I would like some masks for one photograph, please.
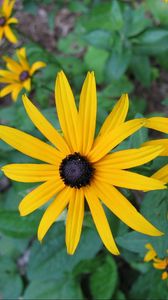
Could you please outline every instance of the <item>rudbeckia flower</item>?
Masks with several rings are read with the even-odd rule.
[[[0,42],[4,36],[12,43],[17,43],[17,39],[15,35],[13,33],[10,27],[11,24],[17,24],[18,22],[18,20],[16,18],[12,17],[11,16],[14,4],[15,4],[15,0],[4,0],[1,7],[0,8]]]
[[[47,65],[43,62],[39,61],[35,62],[32,66],[30,66],[26,56],[26,48],[22,48],[16,51],[16,53],[18,58],[18,62],[8,57],[3,57],[4,61],[6,62],[7,70],[4,70],[0,69],[0,83],[3,83],[7,85],[4,88],[0,90],[0,97],[3,97],[11,93],[11,98],[12,96],[13,101],[16,101],[19,93],[24,87],[27,91],[31,91],[31,78],[36,71],[41,68],[45,67]]]
[[[144,261],[147,262],[148,262],[154,259],[157,255],[156,251],[155,250],[151,244],[149,243],[145,245],[145,248],[148,249],[148,250],[144,258]]]
[[[147,177],[125,170],[146,163],[155,158],[162,150],[162,146],[143,147],[139,149],[123,150],[115,152],[111,152],[114,148],[144,125],[144,119],[125,121],[128,109],[128,95],[123,95],[105,121],[100,130],[98,136],[94,138],[95,134],[97,107],[96,86],[94,72],[88,73],[83,85],[80,97],[79,109],[77,109],[72,91],[65,75],[61,70],[56,78],[55,97],[58,117],[63,135],[59,133],[39,111],[26,96],[23,96],[23,102],[27,113],[34,124],[48,140],[51,144],[45,143],[37,138],[13,128],[5,126],[0,126],[0,138],[7,143],[24,154],[44,162],[43,164],[12,164],[6,165],[2,169],[6,176],[16,181],[27,182],[44,182],[24,197],[19,206],[20,215],[25,216],[45,204],[54,196],[54,199],[46,210],[40,222],[38,230],[38,238],[40,242],[61,213],[67,208],[66,227],[66,237],[67,253],[73,254],[79,242],[83,222],[86,200],[98,232],[104,244],[111,253],[118,255],[119,251],[116,245],[102,204],[108,207],[116,216],[133,229],[145,234],[156,236],[163,234],[146,220],[120,192],[116,187],[146,190],[165,189],[164,185],[156,179]]]
[[[148,119],[147,118],[145,126],[148,128],[152,129],[168,134],[168,118],[160,117],[153,117]],[[152,140],[147,142],[142,145],[145,146],[151,146],[162,145],[164,146],[164,150],[160,153],[160,156],[168,156],[168,139],[158,139],[156,140]],[[166,184],[167,182],[168,184],[168,164],[167,163],[166,165],[152,175],[152,177],[162,181]]]

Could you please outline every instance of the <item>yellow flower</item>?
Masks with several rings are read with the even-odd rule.
[[[15,35],[13,33],[10,27],[11,24],[17,24],[18,22],[18,20],[16,18],[12,17],[11,16],[14,4],[15,4],[15,0],[3,0],[3,3],[1,7],[0,8],[0,42],[2,39],[4,35],[11,43],[17,43],[17,39]]]
[[[0,91],[0,97],[3,97],[11,93],[11,98],[12,96],[13,101],[16,101],[19,93],[24,87],[27,91],[31,91],[31,78],[36,71],[41,68],[45,67],[47,65],[43,62],[39,61],[35,62],[31,67],[29,64],[26,55],[26,48],[22,48],[18,50],[16,52],[18,58],[18,62],[8,57],[3,57],[6,63],[6,65],[8,69],[4,70],[0,69],[0,83],[3,83],[8,84],[1,90]]]
[[[146,247],[149,251],[146,254],[144,258],[145,263],[146,262],[148,262],[152,260],[155,262],[153,264],[154,268],[162,270],[164,270],[162,274],[162,279],[164,280],[168,278],[168,257],[166,257],[163,259],[158,258],[157,254],[155,250],[151,244],[149,243],[145,245],[145,249]],[[168,253],[168,249],[166,252]]]
[[[19,205],[20,215],[25,216],[48,202],[51,198],[55,197],[44,213],[38,228],[38,238],[41,242],[47,232],[65,208],[67,208],[66,229],[66,242],[68,254],[73,254],[79,242],[84,215],[84,204],[86,200],[91,212],[95,225],[104,244],[111,253],[118,255],[119,253],[110,229],[102,204],[108,207],[116,216],[133,229],[145,234],[156,236],[163,234],[144,218],[134,207],[115,187],[119,187],[146,190],[165,189],[164,185],[160,181],[125,170],[148,162],[158,156],[162,150],[162,146],[153,147],[143,147],[139,149],[123,150],[107,154],[120,143],[144,125],[144,119],[136,119],[125,122],[129,104],[127,95],[123,95],[105,121],[100,130],[98,136],[94,139],[95,134],[97,107],[96,86],[94,72],[88,73],[83,85],[80,97],[79,111],[76,107],[72,91],[65,75],[62,71],[57,75],[55,93],[57,112],[63,135],[62,137],[58,132],[30,101],[27,97],[23,95],[23,102],[28,115],[35,125],[52,145],[44,142],[30,135],[6,126],[0,126],[0,138],[19,151],[29,156],[44,162],[43,164],[9,164],[2,168],[5,175],[14,180],[24,182],[44,182],[28,194]]]
[[[168,0],[162,0],[166,3],[168,3]]]
[[[145,126],[148,128],[152,129],[168,134],[168,118],[160,117],[153,117],[148,119],[147,118]],[[164,150],[160,153],[160,156],[168,156],[168,139],[158,139],[156,140],[152,140],[147,142],[142,145],[145,146],[151,146],[162,145],[164,146]],[[152,177],[162,181],[166,184],[167,182],[168,184],[168,164],[167,164],[155,173],[152,176]]]
[[[168,278],[168,257],[167,257],[163,259],[155,258],[154,257],[154,262],[153,264],[154,268],[161,270],[164,270],[162,274],[162,280],[164,280]]]
[[[154,259],[157,255],[157,254],[153,247],[150,243],[146,244],[145,247],[146,249],[147,247],[148,251],[145,256],[144,259],[145,262],[148,262]]]

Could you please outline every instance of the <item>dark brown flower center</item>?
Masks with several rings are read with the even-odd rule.
[[[87,158],[75,152],[74,154],[71,154],[64,158],[61,163],[59,169],[60,175],[65,184],[65,185],[76,188],[80,189],[81,187],[89,185],[93,177],[94,169],[92,165],[87,159]]]
[[[28,71],[25,71],[21,72],[21,74],[19,76],[20,81],[24,81],[29,78],[29,72]]]
[[[0,26],[3,27],[5,25],[6,21],[5,17],[0,17]]]

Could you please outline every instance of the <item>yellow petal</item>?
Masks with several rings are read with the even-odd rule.
[[[10,164],[1,168],[1,169],[7,177],[13,180],[21,182],[40,182],[60,178],[59,175],[58,169],[59,168],[54,165],[44,164]]]
[[[41,242],[47,232],[54,222],[56,222],[56,221],[58,217],[62,212],[64,210],[68,203],[71,198],[73,189],[68,187],[65,187],[57,196],[56,198],[49,206],[46,210],[40,222],[38,230],[38,238]]]
[[[23,82],[23,85],[26,90],[29,91],[31,90],[31,79],[29,78]]]
[[[115,243],[114,239],[112,235],[108,221],[103,208],[101,204],[94,191],[91,187],[86,187],[84,190],[85,196],[89,206],[95,225],[100,236],[105,246],[111,253],[115,255],[119,255],[119,251]]]
[[[168,182],[168,164],[166,165],[152,175],[152,179],[153,178],[160,180],[164,183],[167,184]]]
[[[168,156],[168,139],[159,139],[155,140],[152,140],[144,143],[142,146],[154,146],[161,145],[165,148],[164,149],[160,154],[159,156]]]
[[[73,152],[77,151],[78,153],[79,149],[79,133],[78,115],[73,94],[66,77],[62,71],[58,73],[56,80],[55,94],[57,111],[60,124],[61,127],[66,141]]]
[[[101,135],[107,133],[120,125],[124,122],[127,115],[128,110],[129,106],[129,103],[128,94],[123,94],[119,100],[115,105],[111,112],[106,119],[101,128],[99,134]]]
[[[67,155],[71,152],[70,151],[64,139],[63,138],[57,131],[49,122],[40,112],[27,97],[25,94],[23,97],[23,102],[27,113],[32,121],[35,125],[48,140],[56,147],[62,152],[65,154],[63,155]]]
[[[164,270],[166,267],[166,260],[165,259],[161,260],[162,259],[157,259],[157,262],[153,263],[153,266],[157,269]]]
[[[84,215],[84,197],[83,190],[81,189],[73,189],[72,192],[71,197],[69,202],[68,211],[66,223],[66,242],[67,250],[68,254],[72,255],[75,251],[78,245],[80,239],[83,221]]]
[[[99,161],[95,163],[95,169],[96,167],[97,166],[103,168],[105,167],[109,169],[126,169],[142,165],[152,160],[156,157],[162,152],[163,152],[164,147],[157,145],[159,146],[150,146],[142,147],[138,149],[120,150],[122,151],[115,152],[104,157]]]
[[[153,260],[157,255],[157,254],[153,247],[153,246],[149,243],[145,245],[145,249],[146,248],[149,250],[146,254],[144,258],[144,261],[147,262]]]
[[[7,25],[6,25],[4,30],[6,38],[12,43],[14,43],[14,44],[18,42],[16,41],[18,41],[16,37],[9,26]]]
[[[14,81],[12,82],[18,81],[18,75],[6,70],[0,70],[0,76],[4,77],[4,79],[9,79]]]
[[[56,150],[56,149],[44,142],[28,134],[16,129],[1,125],[0,128],[0,139],[1,139],[19,151],[31,157],[56,165],[60,164],[60,159],[64,158],[63,157],[60,152]]]
[[[31,66],[30,71],[30,73],[31,77],[34,73],[35,72],[39,69],[42,68],[44,68],[46,65],[47,64],[41,61],[38,61],[36,62]]]
[[[168,118],[160,117],[153,117],[145,120],[148,122],[146,122],[145,127],[150,128],[155,130],[160,131],[164,133],[168,134]]]
[[[2,40],[4,33],[4,28],[2,27],[0,27],[0,42]]]
[[[21,216],[25,216],[25,215],[29,214],[45,204],[54,196],[64,188],[64,185],[62,181],[58,179],[55,180],[49,181],[48,181],[42,184],[36,188],[24,197],[19,206],[19,209]]]
[[[2,9],[7,19],[8,18],[9,18],[12,13],[13,7],[15,3],[15,0],[9,0],[11,1],[7,0],[4,0],[3,2]]]
[[[3,59],[7,64],[8,69],[13,72],[17,74],[18,75],[14,78],[17,78],[17,80],[19,79],[18,74],[19,74],[23,71],[22,68],[19,63],[18,63],[12,59],[8,57],[4,56]]]
[[[16,51],[17,55],[18,58],[20,63],[22,66],[24,70],[28,70],[29,72],[30,68],[29,63],[28,63],[26,55],[26,49],[24,48],[20,48],[20,49]]]
[[[7,24],[18,24],[18,19],[14,17],[11,17],[13,18],[9,18],[7,21]]]
[[[165,270],[162,274],[162,280],[164,280],[168,278],[168,272],[166,271]]]
[[[97,168],[95,178],[97,178],[101,181],[111,184],[115,186],[131,189],[140,190],[154,190],[165,189],[166,187],[162,182],[156,179],[149,177],[144,176],[136,173],[123,170],[115,169],[109,171],[109,169],[103,168],[105,169],[99,168]]]
[[[13,90],[11,94],[13,102],[14,101],[16,101],[18,97],[18,95],[22,89],[22,86],[19,84],[15,84],[15,88]]]
[[[142,233],[153,236],[160,236],[164,234],[157,229],[142,216],[126,198],[115,188],[114,187],[100,181],[95,181],[94,185],[95,191],[98,196],[111,211],[126,224],[133,229]]]
[[[143,119],[136,119],[134,120],[128,121],[122,124],[116,128],[103,135],[99,136],[96,140],[91,151],[88,155],[88,158],[93,162],[97,161],[107,154],[107,153],[115,147],[125,139],[142,127],[144,123]]]
[[[13,88],[14,88],[14,84],[10,84],[4,87],[4,88],[0,90],[0,97],[4,97],[12,92]]]
[[[88,73],[83,85],[80,97],[79,112],[79,119],[81,123],[81,127],[82,133],[81,131],[82,139],[82,145],[80,153],[86,155],[87,155],[91,148],[94,140],[95,129],[96,123],[97,103],[96,88],[96,84],[94,74],[93,72],[88,72]]]

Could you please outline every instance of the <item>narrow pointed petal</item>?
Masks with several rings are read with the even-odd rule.
[[[146,254],[144,258],[144,261],[147,262],[148,262],[154,259],[157,255],[157,254],[153,247],[150,243],[149,243],[145,245],[145,249],[146,248],[149,250]]]
[[[166,165],[152,175],[152,179],[153,178],[160,180],[164,183],[167,184],[168,182],[168,164]]]
[[[10,2],[8,1],[7,0],[4,6],[4,10],[6,18],[9,18],[12,13],[13,8],[15,3],[15,0],[11,0]]]
[[[150,146],[142,147],[138,149],[120,150],[122,151],[115,152],[104,157],[99,161],[95,163],[95,167],[108,168],[108,170],[115,169],[126,169],[142,165],[152,160],[156,157],[162,152],[163,152],[164,147],[157,145],[159,146]]]
[[[35,158],[43,161],[49,163],[58,165],[63,157],[62,154],[53,147],[42,141],[28,134],[16,129],[1,125],[0,128],[0,138],[11,146],[24,154],[25,154],[33,158]]]
[[[145,120],[148,122],[146,122],[145,127],[153,129],[164,133],[168,134],[168,118],[160,117],[153,117]]]
[[[139,190],[154,190],[165,189],[166,187],[162,182],[156,179],[149,177],[144,176],[136,173],[123,170],[115,169],[109,171],[109,170],[105,168],[102,171],[102,168],[97,168],[96,171],[97,175],[94,177],[97,178],[101,181],[111,184],[115,186],[132,189]]]
[[[23,47],[16,51],[17,55],[18,58],[20,63],[22,66],[24,70],[28,70],[29,72],[30,68],[29,63],[28,63],[26,55],[26,49]]]
[[[4,78],[12,80],[11,79],[14,81],[18,81],[18,74],[16,74],[6,70],[0,70],[0,76],[4,77]]]
[[[73,189],[73,191],[71,195],[71,198],[69,202],[67,218],[66,223],[66,242],[67,250],[68,254],[72,255],[75,251],[78,245],[80,239],[83,221],[84,215],[84,197],[83,190],[81,189]]]
[[[18,24],[18,19],[14,17],[11,18],[7,20],[7,24]]]
[[[124,122],[128,112],[129,104],[128,94],[123,94],[119,100],[115,105],[113,109],[106,119],[101,128],[99,134],[100,135],[104,134],[109,132],[120,125]]]
[[[0,97],[4,97],[12,92],[15,87],[15,85],[14,84],[10,84],[4,87],[4,88],[0,90]]]
[[[96,180],[94,184],[95,191],[97,195],[112,212],[120,219],[126,224],[133,229],[142,233],[153,236],[160,236],[164,234],[161,232],[156,228],[142,216],[128,200],[116,189],[108,184]]]
[[[38,230],[38,238],[41,242],[47,232],[54,222],[56,222],[57,219],[62,212],[64,210],[68,203],[71,198],[72,194],[72,189],[68,187],[65,187],[57,196],[56,198],[49,206],[46,210],[40,222]]]
[[[70,152],[69,148],[67,144],[63,138],[51,124],[40,112],[33,104],[28,98],[25,94],[22,99],[23,99],[23,103],[27,113],[29,117],[35,125],[46,138],[56,147],[62,152],[65,154],[63,155],[68,155]]]
[[[10,42],[15,44],[15,43],[19,42],[18,41],[16,37],[9,26],[7,25],[6,24],[4,31],[5,29],[5,35]]]
[[[152,140],[144,143],[142,146],[154,146],[161,145],[165,148],[164,149],[160,154],[159,156],[168,156],[168,139],[159,139],[155,140]]]
[[[13,101],[17,101],[18,96],[21,90],[22,90],[22,86],[19,84],[15,84],[15,87],[12,91],[11,96]]]
[[[19,63],[18,63],[12,59],[8,57],[4,56],[3,59],[7,64],[8,69],[13,72],[17,74],[17,78],[18,78],[18,74],[22,72],[23,70]]]
[[[87,155],[91,148],[93,144],[94,139],[96,122],[97,106],[96,85],[94,74],[93,72],[88,72],[88,73],[83,85],[80,97],[79,112],[79,119],[81,123],[81,128],[82,132],[81,133],[82,137],[82,141],[81,154],[83,154]]]
[[[95,162],[99,160],[120,143],[125,139],[142,127],[144,123],[143,119],[137,119],[129,121],[128,121],[122,124],[116,128],[105,134],[98,137],[95,142],[91,151],[88,155],[88,158],[93,162]]]
[[[67,79],[63,72],[59,72],[56,79],[55,94],[56,105],[59,121],[66,141],[67,141],[68,145],[73,152],[78,151],[79,151],[79,145],[80,143],[78,130],[80,132],[78,127],[79,127],[77,108],[76,107],[75,102],[72,91],[69,84]]]
[[[111,232],[109,224],[103,208],[101,204],[94,191],[91,187],[87,188],[87,186],[84,190],[85,196],[89,206],[95,225],[100,236],[105,246],[111,253],[115,255],[119,255],[119,251],[117,247]]]
[[[5,166],[1,168],[1,169],[7,177],[13,180],[21,182],[40,182],[60,178],[59,175],[58,169],[59,168],[54,165],[44,164],[9,164]]]
[[[19,209],[21,216],[25,216],[29,214],[45,204],[54,196],[59,192],[64,189],[64,185],[62,181],[58,179],[55,180],[49,181],[48,181],[42,184],[33,190],[24,197],[19,206]]]
[[[4,34],[4,30],[1,26],[0,28],[0,42],[2,39]]]
[[[23,87],[28,91],[32,90],[31,89],[31,79],[29,78],[23,82]]]
[[[39,62],[36,62],[31,66],[30,73],[31,76],[38,70],[41,68],[44,68],[46,65],[47,64],[41,61],[37,61]]]

